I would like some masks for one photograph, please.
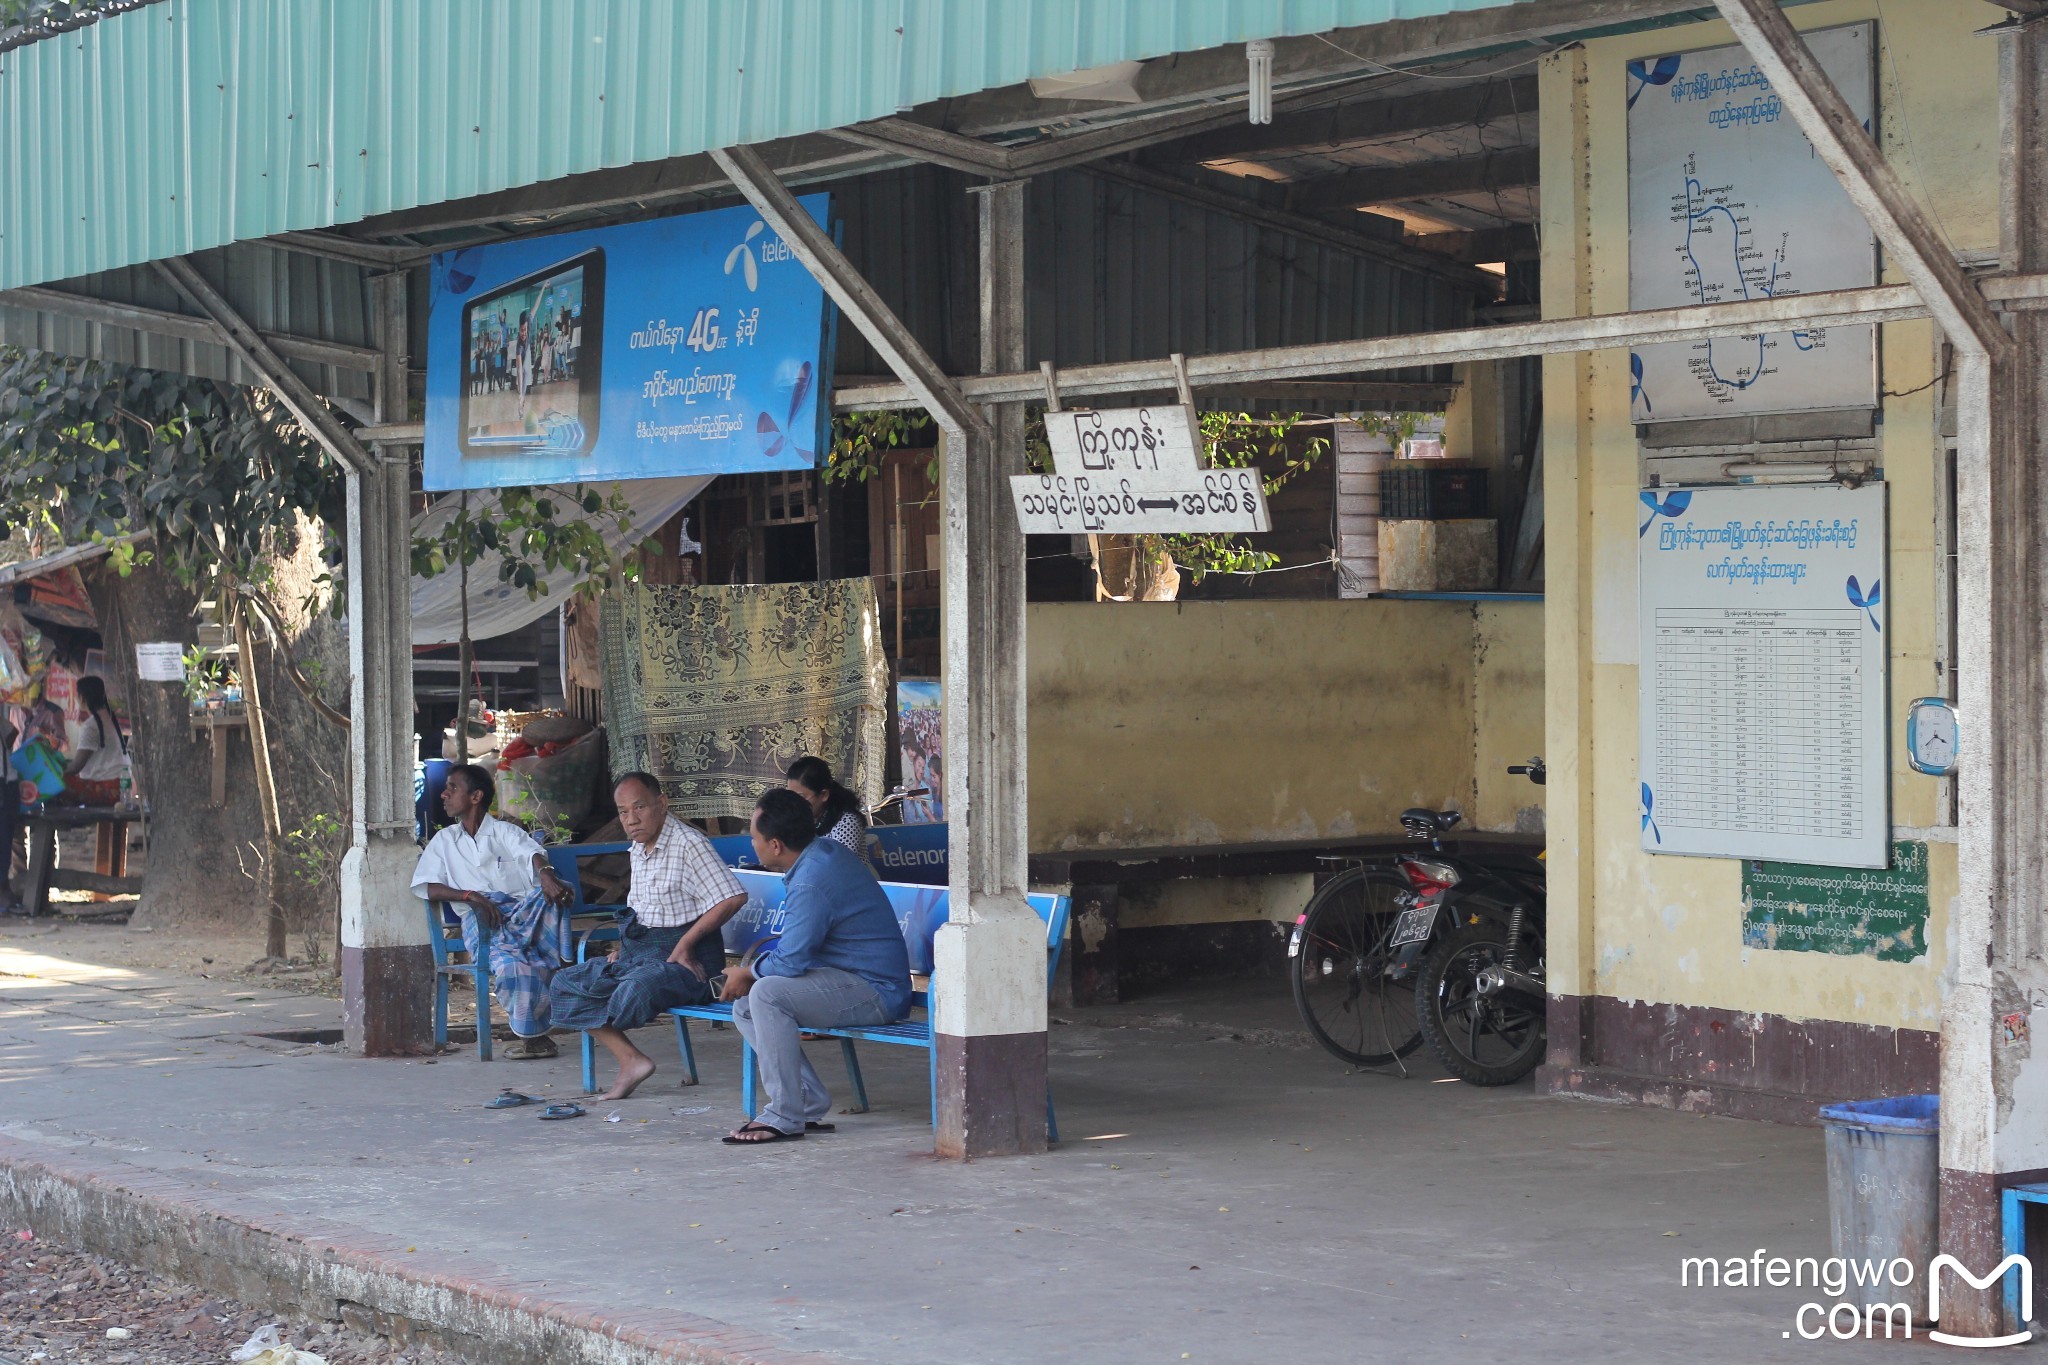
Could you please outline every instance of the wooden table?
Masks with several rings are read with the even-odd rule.
[[[117,895],[141,893],[143,878],[126,875],[126,825],[143,819],[140,812],[116,807],[60,806],[22,816],[30,838],[28,867],[22,900],[26,913],[31,916],[49,914],[49,894],[52,889],[81,890]],[[103,870],[88,872],[56,868],[56,841],[58,830],[89,827],[100,829]]]

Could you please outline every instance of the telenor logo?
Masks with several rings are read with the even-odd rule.
[[[1928,1317],[1938,1322],[1941,1317],[1941,1273],[1944,1268],[1952,1269],[1974,1288],[1984,1291],[1998,1282],[2015,1267],[2019,1273],[2020,1306],[2019,1319],[2022,1324],[2032,1320],[2033,1312],[2031,1264],[2027,1257],[2019,1254],[2009,1255],[1984,1277],[1978,1277],[1953,1256],[1943,1253],[1935,1257],[1928,1267]],[[1927,1333],[1932,1340],[1960,1347],[1997,1347],[2024,1343],[2031,1339],[2032,1331],[2022,1326],[2021,1330],[2007,1335],[1987,1338],[1959,1336],[1936,1329]]]

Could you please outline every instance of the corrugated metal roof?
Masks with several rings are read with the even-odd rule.
[[[1097,66],[1238,42],[1498,6],[1510,0],[169,0],[0,55],[0,249],[0,289],[59,280],[287,231],[312,229],[590,171],[849,125],[930,101]]]

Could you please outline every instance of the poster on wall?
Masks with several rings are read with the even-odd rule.
[[[813,468],[829,409],[822,390],[830,381],[830,314],[821,286],[752,208],[734,208],[438,253],[431,264],[424,486],[431,491]],[[829,196],[809,195],[799,201],[821,224],[828,216]]]
[[[1889,869],[1862,870],[1757,861],[1742,863],[1743,943],[1746,948],[1871,956],[1883,961],[1912,962],[1928,953],[1929,888],[1927,844],[1913,840],[1894,843]]]
[[[1758,859],[1836,867],[1885,867],[1891,851],[1887,757],[1886,497],[1884,484],[1854,488],[1819,486],[1643,490],[1639,500],[1640,762],[1639,814],[1642,846],[1647,852]]]
[[[908,789],[929,788],[929,795],[904,802],[904,823],[938,822],[944,819],[942,709],[940,680],[904,678],[897,682],[897,702],[903,787]]]
[[[1872,285],[1879,281],[1875,235],[1742,47],[1729,47],[1628,61],[1626,68],[1629,220],[1629,306],[1642,309],[1743,301]],[[1794,330],[1638,347],[1631,355],[1631,414],[1636,423],[1814,410],[1877,406],[1877,382],[1873,326]],[[1867,128],[1874,109],[1874,25],[1861,23],[1805,34],[1816,58]]]

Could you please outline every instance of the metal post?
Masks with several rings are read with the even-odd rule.
[[[951,916],[935,943],[939,1154],[967,1158],[1045,1150],[1047,987],[1045,929],[1026,903],[1027,855],[1024,552],[1007,476],[1023,472],[1024,404],[1001,403],[981,431],[942,438],[942,633]],[[1023,272],[1024,182],[1012,181],[980,190],[981,362],[985,374],[1023,368],[1026,360]]]
[[[2002,1187],[2048,1178],[2048,1134],[2032,1116],[2048,1098],[2048,1063],[2031,1055],[2031,1029],[2048,1021],[2035,1002],[2048,998],[2048,970],[2041,961],[2041,907],[2048,902],[2048,860],[2041,845],[2042,821],[2048,817],[2048,619],[2048,482],[2040,467],[2040,446],[2048,427],[2048,316],[2030,309],[2012,313],[2013,353],[2008,359],[1957,353],[1957,705],[1971,736],[1970,755],[1958,771],[1959,889],[1951,935],[1955,979],[1943,1004],[1940,1247],[1982,1275],[2003,1259]],[[2048,261],[2048,232],[2041,193],[2048,171],[2048,24],[2034,21],[2002,37],[2002,268],[2008,273],[2039,271]],[[2001,1294],[1949,1277],[1942,1285],[1942,1331],[1986,1338],[2025,1324],[2002,1325]]]
[[[930,411],[941,427],[945,792],[950,833],[950,920],[936,936],[934,974],[939,1154],[972,1157],[1042,1151],[1045,1145],[1046,945],[1042,926],[1025,901],[1026,817],[1024,802],[1024,613],[1022,537],[1010,504],[1006,473],[1022,471],[1022,396],[997,411],[1003,440],[752,149],[738,146],[713,153],[735,184],[887,362],[917,403]],[[1023,184],[991,187],[981,205],[983,368],[993,370],[1024,357],[1022,260]]]
[[[407,447],[378,444],[369,470],[350,469],[348,478],[347,583],[350,622],[352,842],[342,864],[342,970],[346,1042],[362,1056],[412,1055],[430,1050],[432,960],[420,903],[409,888],[416,852],[413,844],[409,461]],[[379,369],[376,406],[379,422],[402,421],[407,413],[406,277],[395,273],[375,280],[383,364]]]

